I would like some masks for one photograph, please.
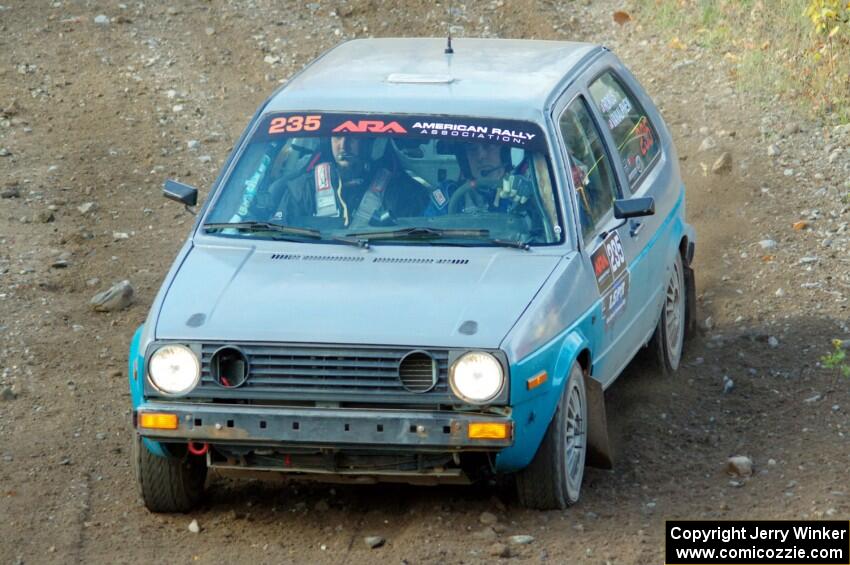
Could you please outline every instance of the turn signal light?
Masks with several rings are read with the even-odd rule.
[[[507,439],[509,431],[509,424],[500,422],[474,422],[469,424],[468,431],[468,437],[471,439]]]
[[[139,417],[139,424],[140,428],[158,429],[174,430],[178,428],[178,420],[177,415],[164,413],[141,413]]]
[[[532,390],[536,388],[542,384],[547,380],[548,376],[547,372],[544,370],[539,373],[533,377],[527,380],[527,389]]]

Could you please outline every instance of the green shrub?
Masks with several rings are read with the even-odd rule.
[[[848,378],[850,378],[850,366],[847,361],[846,356],[846,352],[843,346],[842,340],[836,339],[832,341],[833,351],[821,358],[822,366],[827,369],[834,369],[838,374]]]

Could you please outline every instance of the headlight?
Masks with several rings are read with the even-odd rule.
[[[200,365],[198,359],[190,349],[182,345],[166,345],[157,349],[150,359],[148,373],[151,382],[156,388],[165,393],[175,395],[185,394],[196,386],[200,377]]]
[[[504,384],[504,374],[501,365],[497,359],[489,353],[481,352],[470,352],[464,354],[455,361],[450,370],[449,379],[452,390],[460,398],[471,403],[482,404],[494,398],[501,391]]]

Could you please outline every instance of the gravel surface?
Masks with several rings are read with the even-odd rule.
[[[300,3],[295,1],[90,3],[0,1],[0,541],[0,563],[84,562],[333,563],[476,563],[504,559],[580,563],[662,563],[664,519],[847,517],[850,513],[847,468],[850,463],[850,384],[818,366],[831,338],[850,339],[848,296],[850,292],[850,127],[809,120],[774,100],[759,100],[736,90],[732,62],[659,33],[637,13],[621,26],[611,16],[622,4],[608,0],[452,2],[454,35],[588,40],[607,44],[627,62],[661,107],[677,144],[688,193],[688,215],[698,231],[697,260],[701,335],[687,349],[682,370],[669,380],[653,375],[637,361],[607,393],[609,420],[617,455],[614,471],[587,470],[581,503],[563,513],[522,510],[509,489],[264,483],[212,477],[210,504],[191,515],[153,516],[138,501],[130,464],[129,398],[125,372],[126,349],[193,219],[160,195],[162,180],[173,177],[201,188],[201,199],[258,103],[304,64],[342,39],[369,36],[444,35],[449,23],[445,4],[375,0]],[[110,307],[94,311],[91,299],[112,287]]]

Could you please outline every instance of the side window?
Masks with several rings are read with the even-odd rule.
[[[629,94],[611,72],[606,72],[590,85],[591,96],[607,123],[617,147],[625,172],[630,184],[634,185],[648,168],[660,151],[656,130],[649,120],[644,110],[633,96]]]
[[[583,234],[586,238],[594,232],[600,222],[613,207],[613,201],[619,196],[611,164],[604,147],[601,135],[592,119],[588,106],[583,97],[578,97],[563,113],[559,122],[561,133],[568,153],[573,183],[577,192],[580,221]]]

